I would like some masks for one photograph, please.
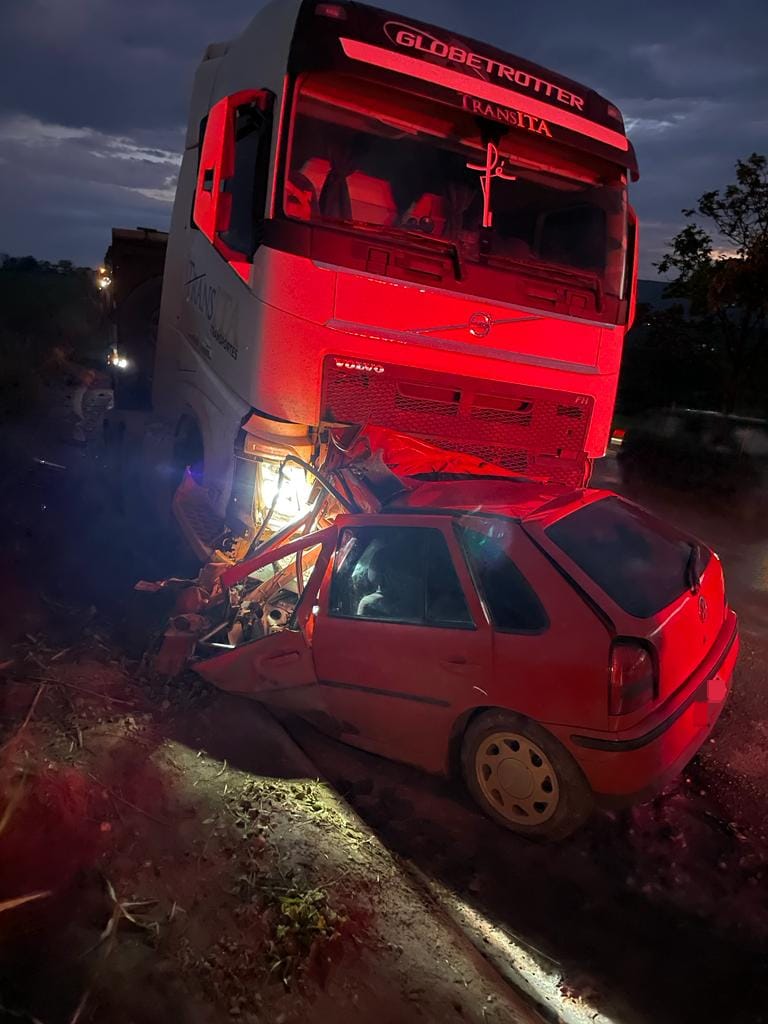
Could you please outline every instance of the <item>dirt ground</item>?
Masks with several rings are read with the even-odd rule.
[[[95,437],[85,448],[63,446],[45,420],[36,417],[2,432],[0,527],[7,542],[2,578],[0,633],[0,1020],[52,1024],[246,1021],[271,1022],[358,1020],[395,1024],[416,1020],[510,1024],[535,1020],[525,1001],[496,972],[329,785],[279,724],[260,706],[215,692],[190,673],[173,682],[151,676],[141,655],[168,611],[165,597],[132,593],[134,580],[179,571],[186,558],[160,523],[135,515],[135,496],[116,486],[114,459]]]
[[[21,651],[15,681],[4,683],[4,721],[22,722],[35,704],[27,726],[11,733],[2,750],[3,814],[0,841],[0,900],[44,893],[0,916],[0,987],[5,1012],[44,1022],[102,1020],[140,1024],[172,1019],[179,1022],[336,1020],[340,1012],[353,1019],[397,1022],[422,1017],[427,1020],[522,1021],[531,1018],[457,935],[433,915],[374,836],[357,822],[274,721],[257,707],[206,692],[188,678],[169,688],[142,682],[96,637],[58,657],[37,638]]]

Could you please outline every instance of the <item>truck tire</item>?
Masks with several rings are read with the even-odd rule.
[[[172,493],[177,489],[188,467],[197,484],[202,482],[204,463],[204,446],[202,434],[195,419],[191,416],[186,415],[181,418],[176,428],[172,458],[173,475],[172,484]]]

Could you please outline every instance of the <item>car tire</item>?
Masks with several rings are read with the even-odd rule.
[[[592,792],[583,774],[573,758],[553,736],[533,721],[509,711],[497,710],[482,713],[471,721],[463,737],[461,756],[462,775],[470,794],[487,816],[506,828],[532,839],[554,841],[567,837],[583,825],[591,815],[594,805]]]

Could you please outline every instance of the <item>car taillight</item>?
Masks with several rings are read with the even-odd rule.
[[[649,651],[642,645],[624,641],[618,641],[612,646],[609,682],[609,715],[624,715],[636,710],[652,700],[656,693],[656,673],[653,659]]]

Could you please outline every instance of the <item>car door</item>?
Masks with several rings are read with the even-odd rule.
[[[334,551],[336,536],[336,528],[329,528],[267,552],[229,570],[223,577],[225,584],[233,584],[269,565],[291,556],[302,557],[313,547],[321,548],[314,566],[305,584],[293,615],[287,627],[194,664],[196,672],[222,690],[297,710],[322,708],[322,696],[313,662],[311,646],[312,615],[318,592]]]
[[[438,772],[447,766],[449,741],[454,722],[467,708],[483,703],[491,655],[490,629],[447,516],[379,516],[355,517],[354,525],[339,524],[339,536],[332,574],[326,579],[320,601],[313,642],[315,666],[327,709],[341,725],[341,737],[349,743]]]
[[[493,627],[493,678],[488,688],[488,704],[519,713],[551,728],[559,723],[592,723],[606,708],[606,666],[609,658],[610,636],[604,623],[576,591],[516,521],[500,517],[483,517],[482,512],[463,518],[459,538]]]

